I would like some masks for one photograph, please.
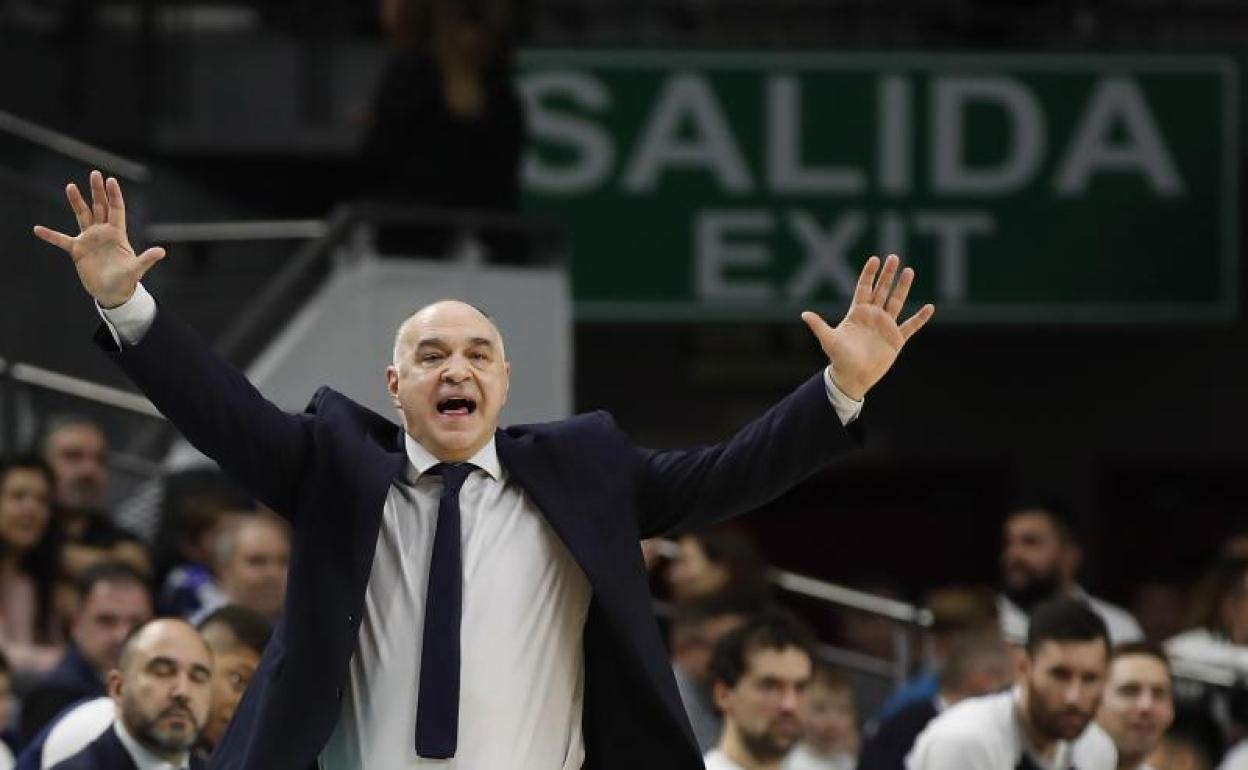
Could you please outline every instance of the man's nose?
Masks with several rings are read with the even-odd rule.
[[[443,370],[442,375],[443,379],[452,382],[459,382],[464,380],[467,376],[468,369],[466,360],[461,356],[453,355],[449,357],[446,365]]]

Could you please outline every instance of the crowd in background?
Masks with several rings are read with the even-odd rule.
[[[773,593],[762,559],[744,531],[730,529],[683,535],[671,560],[664,565],[652,543],[644,549],[655,574],[656,594],[672,602],[666,622],[676,679],[699,745],[708,753],[708,767],[764,767],[890,770],[942,767],[932,753],[906,761],[927,724],[959,702],[1026,687],[1029,660],[1044,647],[1036,641],[1029,620],[1040,607],[1065,603],[1084,608],[1104,633],[1106,644],[1094,720],[1115,739],[1118,768],[1240,768],[1248,757],[1248,689],[1241,682],[1248,669],[1248,562],[1241,533],[1228,533],[1221,552],[1209,554],[1209,571],[1188,585],[1143,582],[1128,609],[1100,599],[1079,582],[1085,552],[1064,513],[1050,502],[1026,501],[1002,512],[999,580],[995,585],[944,586],[936,574],[919,602],[931,612],[931,623],[920,632],[859,611],[805,611],[799,621],[777,609],[785,596]],[[741,672],[727,676],[715,661],[740,642],[740,631],[761,622],[791,627],[781,641],[753,642],[753,651],[807,650],[811,666],[795,682],[791,698],[780,693],[751,709],[732,693],[741,688]],[[899,634],[923,651],[913,678],[899,689],[886,677],[831,666],[825,649],[812,645],[810,630],[846,651],[888,661],[895,655]],[[1139,678],[1152,674],[1159,693],[1150,694]],[[719,764],[726,750],[738,757],[735,764]],[[963,756],[964,769],[976,766]]]
[[[157,625],[151,633],[134,634],[154,618],[180,619],[217,658],[206,686],[208,710],[194,719],[194,749],[206,753],[221,736],[255,669],[285,596],[291,534],[285,520],[252,504],[214,473],[208,482],[167,486],[161,527],[150,543],[120,526],[104,504],[109,488],[108,444],[102,427],[85,418],[63,417],[50,420],[36,451],[0,460],[0,670],[0,719],[3,726],[0,767],[9,767],[22,749],[33,745],[41,752],[51,725],[78,708],[109,696],[109,672],[121,668],[127,644],[178,637]]]
[[[999,581],[993,586],[942,586],[937,575],[922,601],[932,620],[921,632],[856,611],[833,620],[831,609],[792,614],[768,579],[767,567],[749,536],[734,528],[683,535],[664,559],[655,542],[641,543],[668,638],[673,672],[695,736],[713,768],[744,754],[757,760],[739,766],[878,770],[901,769],[927,726],[960,701],[989,697],[1021,682],[1036,649],[1029,620],[1036,608],[1064,600],[1089,610],[1117,653],[1105,656],[1104,698],[1097,719],[1109,732],[1114,671],[1147,665],[1149,656],[1165,664],[1165,692],[1142,709],[1156,734],[1146,755],[1151,770],[1239,768],[1248,752],[1238,744],[1248,732],[1248,690],[1239,681],[1248,668],[1248,538],[1231,532],[1208,573],[1190,589],[1159,597],[1157,586],[1143,586],[1130,610],[1098,598],[1079,582],[1084,553],[1071,526],[1054,505],[1029,501],[1003,512]],[[150,543],[123,528],[104,504],[110,483],[107,440],[101,427],[86,418],[60,417],[49,420],[35,451],[0,462],[0,722],[4,727],[0,767],[10,766],[24,748],[36,767],[51,767],[64,731],[97,731],[113,717],[109,672],[123,670],[126,645],[154,644],[191,633],[216,657],[190,748],[204,754],[220,739],[256,667],[285,595],[291,532],[283,519],[252,504],[216,473],[202,472],[166,484],[161,524]],[[898,690],[888,678],[828,664],[830,644],[868,659],[891,660],[900,633],[921,651],[913,678]],[[153,618],[182,619],[183,627],[149,623]]]

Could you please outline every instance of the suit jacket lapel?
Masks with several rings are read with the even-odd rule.
[[[533,501],[589,579],[596,592],[605,587],[604,578],[609,571],[600,539],[584,508],[585,503],[570,498],[567,482],[535,446],[532,435],[514,438],[500,431],[496,435],[496,444],[501,464]]]

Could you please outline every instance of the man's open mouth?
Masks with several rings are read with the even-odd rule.
[[[453,397],[439,401],[436,406],[437,410],[440,414],[453,415],[469,415],[474,413],[477,407],[476,401],[470,398]]]

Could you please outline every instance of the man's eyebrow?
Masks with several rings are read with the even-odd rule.
[[[419,340],[416,345],[417,349],[424,347],[433,347],[446,348],[450,346],[443,338],[434,337]],[[468,340],[468,344],[473,347],[480,346],[494,347],[494,343],[491,339],[483,337],[473,337]]]

